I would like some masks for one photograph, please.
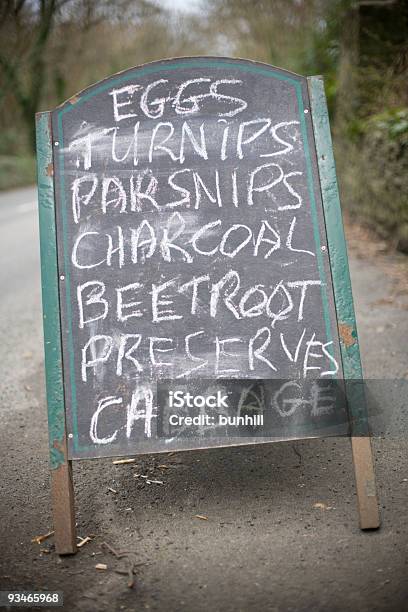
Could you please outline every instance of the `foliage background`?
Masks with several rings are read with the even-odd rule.
[[[349,211],[351,218],[364,221],[401,251],[408,251],[408,1],[397,0],[202,0],[196,11],[188,11],[189,1],[163,4],[157,0],[1,0],[0,12],[0,190],[34,182],[34,112],[50,109],[90,84],[120,70],[152,60],[183,55],[228,55],[264,61],[305,75],[320,74],[324,76],[332,124],[343,206]]]

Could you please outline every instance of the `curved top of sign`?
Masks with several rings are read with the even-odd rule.
[[[141,76],[164,72],[170,73],[174,70],[185,69],[225,69],[229,67],[236,70],[240,70],[274,78],[288,82],[297,83],[306,81],[306,77],[284,69],[265,63],[246,59],[220,56],[185,56],[187,57],[168,58],[147,63],[132,67],[109,76],[81,90],[59,105],[55,110],[59,111],[64,108],[69,108],[97,94],[114,85],[124,84],[133,79],[136,75]]]

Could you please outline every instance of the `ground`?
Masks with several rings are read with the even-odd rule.
[[[79,536],[94,538],[73,557],[57,557],[51,537],[38,544],[31,539],[52,529],[49,478],[40,299],[39,256],[35,190],[27,189],[0,195],[0,349],[1,379],[0,383],[1,527],[0,588],[5,589],[44,589],[64,591],[64,610],[91,612],[125,610],[246,612],[252,610],[289,612],[357,610],[361,611],[408,611],[408,503],[407,419],[401,396],[400,405],[386,396],[382,411],[397,417],[398,429],[393,435],[377,435],[373,441],[382,526],[377,532],[359,531],[349,439],[314,440],[137,458],[137,463],[114,465],[111,459],[75,462],[74,473]],[[386,246],[349,220],[350,261],[365,374],[369,378],[406,378],[408,374],[408,328],[405,260],[387,251]],[[136,571],[134,588],[127,587],[126,565],[128,556],[118,560],[102,545],[104,541],[116,550],[134,551]],[[164,484],[148,484],[134,474],[148,475]],[[108,565],[106,571],[94,568],[99,563]]]

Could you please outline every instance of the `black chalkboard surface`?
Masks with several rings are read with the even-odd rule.
[[[221,58],[185,58],[166,60],[126,71],[88,88],[52,112],[52,122],[64,380],[70,458],[131,454],[305,437],[347,431],[347,418],[343,404],[329,400],[332,382],[342,378],[340,350],[306,78],[264,64]],[[200,422],[191,429],[167,427],[169,389],[200,393],[227,389],[231,401],[228,409],[239,416],[252,411],[266,416],[263,426],[205,426]],[[189,414],[201,412],[196,405]]]

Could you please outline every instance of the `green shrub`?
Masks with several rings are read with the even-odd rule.
[[[408,253],[408,108],[400,108],[387,110],[364,120],[346,126],[346,136],[338,138],[336,148],[343,202],[350,212],[374,228],[380,236],[392,239],[397,249]]]

